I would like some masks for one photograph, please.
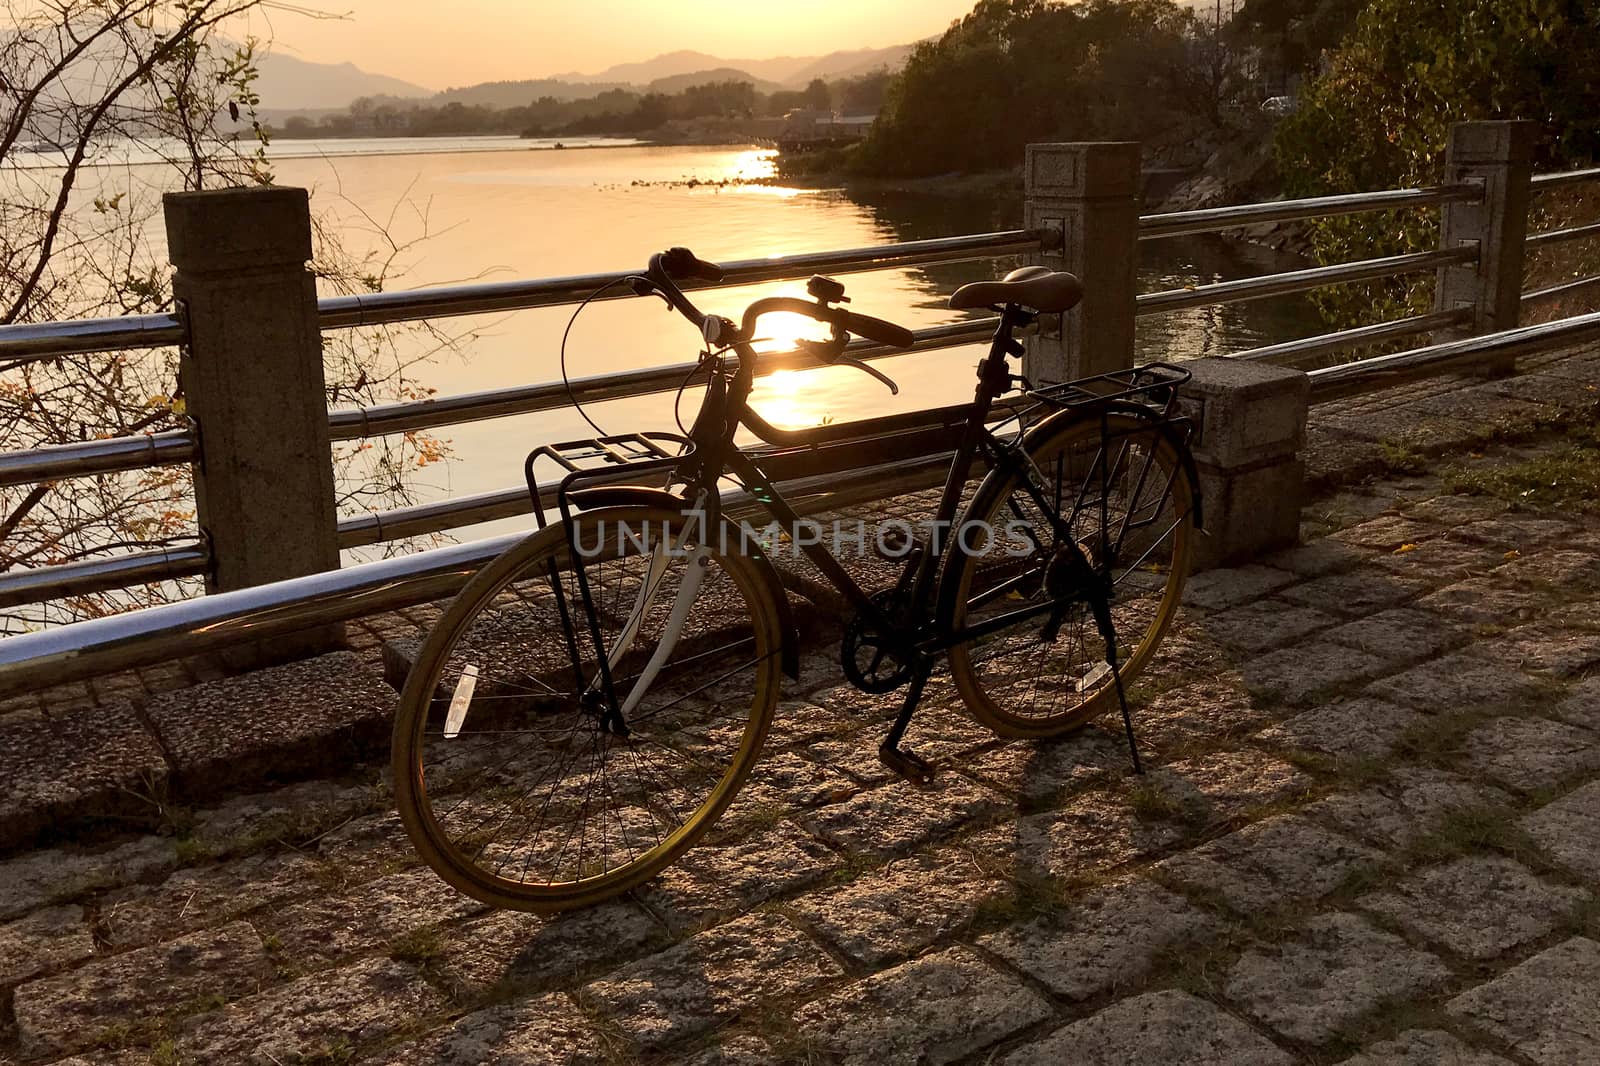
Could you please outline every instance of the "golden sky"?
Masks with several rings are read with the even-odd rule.
[[[756,59],[785,55],[820,55],[831,51],[901,44],[937,33],[974,7],[973,0],[509,0],[315,0],[310,6],[347,15],[344,19],[320,21],[281,11],[253,16],[251,32],[274,39],[274,49],[319,62],[352,62],[362,68],[437,89],[491,80],[531,78],[572,71],[592,73],[616,64],[643,60],[665,52],[689,49],[724,57]]]

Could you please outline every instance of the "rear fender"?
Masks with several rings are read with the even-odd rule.
[[[782,669],[791,680],[799,680],[799,635],[792,608],[775,567],[758,546],[741,537],[737,525],[725,519],[728,545],[745,544],[744,554],[755,563],[756,569],[777,607],[780,636]],[[617,485],[575,490],[568,493],[568,497],[577,508],[585,511],[603,507],[626,506],[644,506],[679,512],[691,511],[691,504],[683,496],[664,489],[633,485]]]

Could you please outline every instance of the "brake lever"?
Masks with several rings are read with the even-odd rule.
[[[875,368],[863,362],[854,359],[842,358],[836,361],[833,365],[846,366],[854,368],[864,372],[875,378],[889,388],[892,395],[898,396],[899,392],[898,385],[889,377]]]
[[[656,296],[661,298],[669,311],[675,310],[671,301],[660,289],[647,278],[635,275],[629,278],[630,287],[636,296],[643,297]]]

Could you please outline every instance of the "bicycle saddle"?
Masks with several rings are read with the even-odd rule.
[[[1064,312],[1079,303],[1083,294],[1082,284],[1075,275],[1065,272],[1053,272],[1042,266],[1028,266],[1012,272],[999,282],[980,282],[962,286],[950,297],[949,308],[959,310],[1014,304],[1041,313],[1052,314]]]

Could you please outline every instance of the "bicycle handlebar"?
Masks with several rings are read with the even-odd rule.
[[[795,298],[778,297],[755,301],[746,311],[742,333],[745,339],[751,338],[754,320],[762,314],[782,311],[799,314],[833,327],[836,342],[846,333],[852,333],[891,347],[908,348],[915,346],[915,338],[911,331],[888,321],[830,306],[819,301],[815,303]],[[677,278],[700,280],[715,284],[723,281],[725,274],[718,265],[699,259],[688,248],[674,247],[651,257],[646,276],[674,308],[704,333],[713,319],[702,312],[692,303],[677,284]],[[843,353],[843,343],[838,343],[838,355]],[[718,338],[707,337],[714,344]]]

